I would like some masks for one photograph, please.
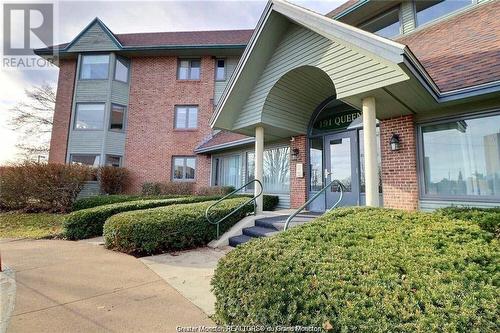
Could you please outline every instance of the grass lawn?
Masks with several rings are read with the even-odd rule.
[[[62,232],[62,223],[65,216],[61,214],[35,213],[30,214],[22,213],[0,213],[0,238],[32,238],[36,239],[43,238],[49,238],[57,236]]]

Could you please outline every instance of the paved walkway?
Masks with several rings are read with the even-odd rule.
[[[6,332],[175,332],[177,326],[214,325],[205,313],[182,296],[162,279],[134,257],[106,250],[101,246],[93,245],[87,242],[74,242],[54,240],[19,240],[15,241],[0,241],[0,249],[3,263],[15,271],[16,287],[15,303]]]

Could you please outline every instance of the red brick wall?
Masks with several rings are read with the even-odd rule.
[[[417,172],[416,149],[416,137],[413,116],[409,115],[380,121],[381,141],[383,197],[384,207],[410,210],[414,210],[418,209],[418,185]],[[389,143],[393,133],[399,135],[401,146],[399,151],[391,151]]]
[[[290,204],[291,208],[297,208],[306,202],[307,196],[307,183],[306,181],[308,173],[307,149],[307,140],[306,136],[302,135],[303,136],[296,136],[290,146],[292,154],[294,149],[299,149],[299,155],[297,160],[291,160],[290,167]],[[303,163],[303,178],[297,178],[296,176],[296,163]]]
[[[68,138],[71,114],[76,67],[76,60],[60,60],[58,84],[56,95],[56,102],[50,143],[49,160],[50,163],[66,163],[67,143]]]
[[[140,190],[143,183],[147,181],[171,181],[172,156],[179,155],[191,156],[195,155],[193,149],[211,134],[209,120],[213,111],[214,77],[214,60],[208,56],[204,56],[201,62],[201,79],[197,81],[184,81],[176,80],[178,61],[176,57],[149,57],[133,58],[131,64],[131,82],[124,166],[130,170],[132,179],[130,191],[136,192]],[[174,130],[174,111],[175,105],[199,105],[198,130]],[[199,154],[197,158],[196,181],[196,187],[209,185],[210,169],[210,158]]]

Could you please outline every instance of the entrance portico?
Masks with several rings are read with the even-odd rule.
[[[328,180],[339,179],[345,181],[350,190],[346,195],[344,204],[353,205],[365,204],[376,207],[380,205],[379,192],[379,164],[377,160],[377,119],[382,120],[411,115],[414,110],[392,93],[388,87],[397,87],[414,81],[405,63],[405,46],[340,23],[285,2],[276,0],[270,2],[227,88],[211,121],[213,127],[247,135],[255,136],[255,177],[262,181],[263,143],[286,139],[303,142],[303,146],[296,148],[295,154],[307,158],[293,160],[291,170],[291,206],[298,206],[307,199],[301,196],[300,201],[293,197],[310,191],[302,191],[303,187],[311,189],[312,178],[307,136],[311,120],[319,106],[326,101],[336,101],[360,116],[358,120],[362,135],[358,132],[331,132],[324,135],[323,163],[318,177],[322,179],[321,186],[326,185]],[[327,209],[336,193],[329,191],[323,209]],[[360,199],[360,186],[362,171],[364,199]],[[410,167],[410,171],[416,173],[416,165]],[[360,148],[364,151],[361,162]]]

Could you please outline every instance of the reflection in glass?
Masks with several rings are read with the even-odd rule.
[[[336,179],[340,180],[345,187],[345,192],[351,192],[352,188],[352,181],[351,176],[352,172],[351,161],[351,147],[350,138],[340,138],[342,139],[330,140],[330,158],[331,168],[330,172],[332,172],[331,179]],[[331,186],[332,191],[337,191],[338,189],[333,186]]]
[[[279,147],[277,148],[272,148],[264,150],[263,173],[263,181],[264,190],[268,193],[285,193],[289,191],[290,185],[290,172],[289,168],[290,154],[290,147]],[[254,160],[255,156],[253,152],[247,152],[247,181],[254,179],[255,160]],[[252,183],[247,189],[249,190],[254,188]]]
[[[75,124],[74,128],[84,130],[99,130],[103,129],[105,104],[101,103],[97,104],[77,103],[76,110]]]
[[[312,139],[311,138],[310,145],[310,171],[311,169],[310,178],[310,191],[319,191],[323,186],[323,138],[321,137]]]
[[[419,26],[443,16],[444,16],[466,6],[471,4],[473,0],[433,0],[431,1],[418,1],[415,3],[417,14],[417,25]]]
[[[215,163],[215,186],[232,186],[236,188],[240,186],[240,155],[235,155],[233,156],[228,156],[220,157],[216,158]]]
[[[360,180],[360,192],[365,194],[365,176],[364,153],[364,131],[360,129],[358,133],[359,137],[359,146]],[[379,182],[379,193],[382,193],[382,184],[381,161],[381,157],[380,134],[380,128],[376,126],[376,132],[377,156],[378,174]]]
[[[487,196],[500,197],[500,115],[488,117],[450,122],[432,125],[422,126],[423,144],[424,182],[426,194],[450,197],[471,196]]]

